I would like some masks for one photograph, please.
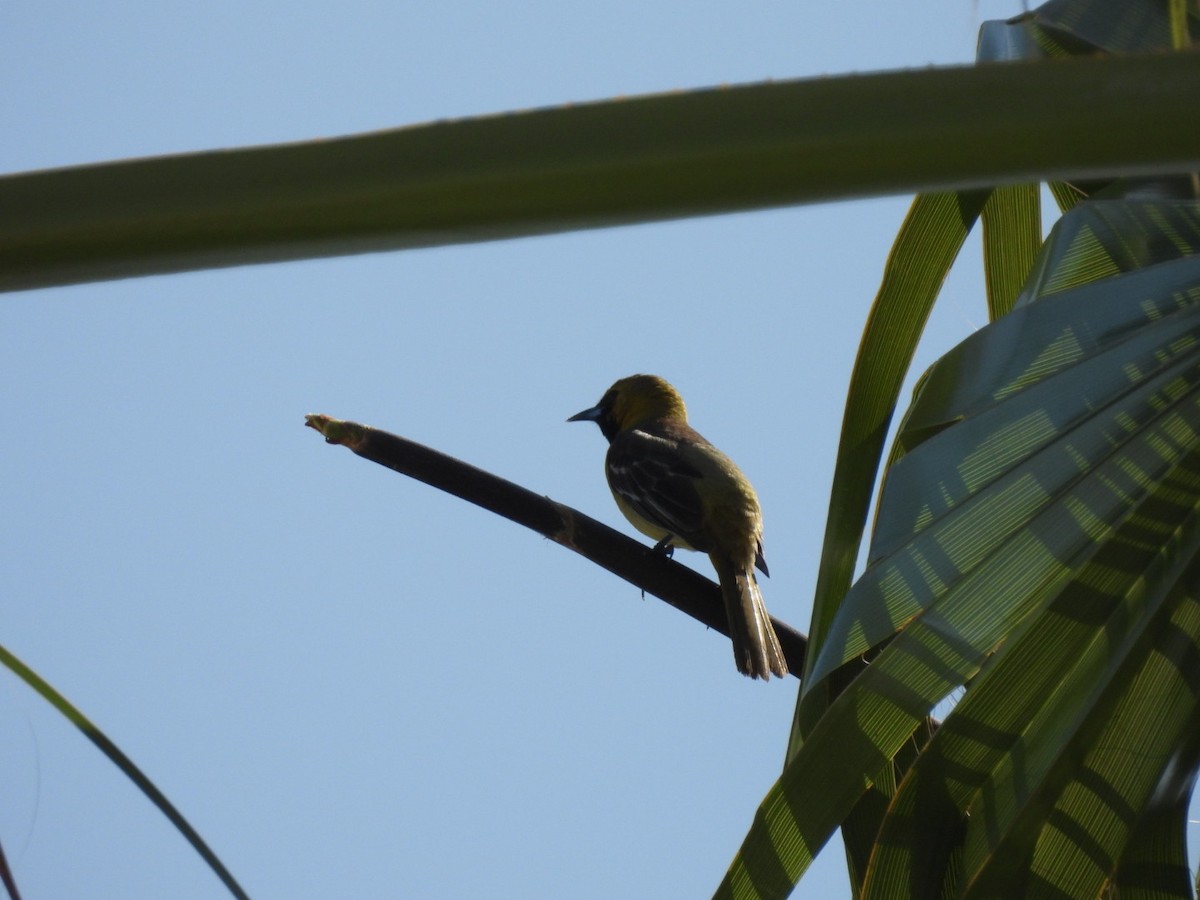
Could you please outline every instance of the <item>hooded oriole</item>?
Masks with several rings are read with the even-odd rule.
[[[594,421],[611,444],[606,457],[606,476],[619,509],[636,528],[658,541],[658,549],[681,547],[708,553],[718,575],[730,627],[736,665],[743,674],[761,679],[787,674],[787,665],[755,579],[754,566],[768,574],[761,543],[762,519],[757,494],[733,462],[688,425],[684,400],[670,384],[657,376],[637,375],[618,380],[595,406],[570,417],[567,421]]]

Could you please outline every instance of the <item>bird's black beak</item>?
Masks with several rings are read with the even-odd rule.
[[[568,418],[566,422],[585,421],[589,421],[598,422],[604,415],[606,411],[600,404],[591,408],[582,411]]]

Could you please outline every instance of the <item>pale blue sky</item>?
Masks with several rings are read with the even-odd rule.
[[[763,587],[772,612],[806,631],[843,398],[858,336],[907,199],[893,198],[490,244],[87,285],[0,296],[0,360],[8,434],[0,453],[5,602],[0,607],[0,639],[89,714],[180,806],[255,898],[707,897],[719,881],[781,764],[797,682],[753,683],[735,674],[727,641],[570,553],[500,519],[326,445],[301,423],[309,411],[364,421],[430,444],[626,529],[602,480],[603,440],[592,426],[564,424],[619,376],[649,370],[683,390],[695,425],[741,463],[763,497],[772,578]],[[0,172],[338,135],[435,119],[679,88],[971,61],[979,22],[1018,13],[1017,1],[897,3],[439,3],[34,3],[0,2]],[[0,839],[28,898],[220,898],[224,891],[175,831],[105,759],[14,677],[0,675]],[[949,283],[918,363],[921,369],[986,319],[974,241]],[[841,848],[831,844],[796,896],[832,898],[846,894]]]

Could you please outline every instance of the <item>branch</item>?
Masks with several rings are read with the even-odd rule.
[[[718,586],[689,568],[575,510],[480,469],[405,438],[353,422],[338,420],[322,415],[308,415],[305,424],[321,433],[328,443],[343,445],[358,455],[468,501],[522,525],[574,551],[726,636],[730,633]],[[797,676],[803,671],[807,638],[788,625],[773,618],[773,623],[790,671]]]

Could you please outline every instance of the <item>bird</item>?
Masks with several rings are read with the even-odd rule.
[[[755,567],[769,576],[762,545],[763,523],[759,501],[753,486],[729,458],[688,425],[686,406],[679,392],[659,376],[639,374],[617,380],[596,405],[568,418],[568,422],[593,421],[609,443],[605,464],[606,479],[619,509],[636,529],[657,541],[656,551],[671,553],[675,547],[707,553],[717,574],[728,619],[736,666],[741,673],[753,678],[783,677],[789,670],[754,574]]]

